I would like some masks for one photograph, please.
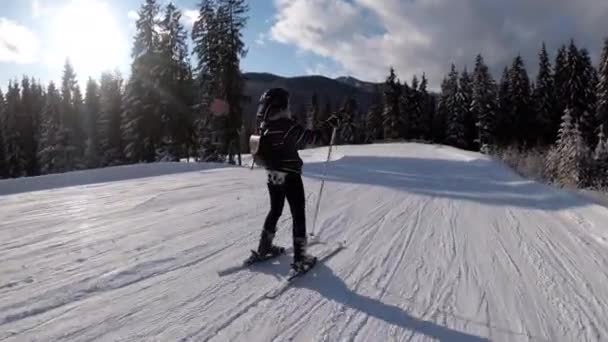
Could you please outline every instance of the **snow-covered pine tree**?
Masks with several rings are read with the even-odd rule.
[[[100,164],[99,140],[97,127],[101,109],[100,104],[100,93],[99,86],[95,80],[89,77],[86,88],[83,113],[84,113],[85,130],[87,135],[86,144],[85,157],[86,163],[89,168],[97,168]]]
[[[558,142],[551,152],[549,152],[547,169],[551,180],[562,186],[573,188],[586,186],[588,181],[589,161],[589,150],[585,144],[577,122],[573,122],[572,111],[567,109],[563,117],[558,137]]]
[[[139,17],[136,23],[136,31],[132,51],[133,61],[131,67],[131,74],[123,101],[122,132],[125,143],[124,153],[130,162],[152,162],[156,160],[156,153],[162,142],[161,95],[162,84],[159,75],[159,70],[163,67],[160,62],[159,51],[160,40],[159,33],[159,19],[160,7],[156,0],[145,0],[138,13]]]
[[[8,177],[8,170],[6,156],[6,147],[4,138],[5,132],[4,122],[6,106],[2,89],[0,89],[0,178],[4,178]]]
[[[101,81],[99,91],[100,110],[97,122],[98,141],[100,160],[101,166],[111,166],[124,164],[126,160],[125,153],[125,144],[123,140],[121,115],[123,114],[123,96],[123,79],[119,72],[110,73],[105,71],[101,77]]]
[[[476,58],[476,63],[473,75],[473,91],[471,107],[471,111],[476,121],[477,137],[476,135],[477,143],[483,153],[489,153],[491,147],[495,142],[495,137],[494,133],[496,116],[496,111],[498,106],[497,102],[496,85],[482,56],[478,55]]]
[[[597,104],[596,109],[596,117],[598,124],[603,127],[603,132],[604,136],[608,135],[608,38],[606,38],[604,42],[603,52],[602,52],[599,65],[599,80],[596,89]]]
[[[447,123],[447,131],[446,142],[451,145],[460,148],[466,148],[464,117],[466,104],[466,100],[464,94],[459,86],[459,75],[454,64],[452,64],[450,72],[448,76],[447,86],[446,109],[448,114]]]
[[[589,137],[589,131],[594,131],[591,127],[590,119],[588,111],[589,107],[587,103],[587,86],[584,82],[589,82],[585,74],[586,66],[584,52],[579,50],[572,39],[568,48],[566,69],[567,75],[566,83],[563,91],[565,95],[565,104],[567,109],[569,109],[574,121],[580,123],[582,132],[586,142],[595,139],[595,133],[593,137]]]
[[[473,100],[473,85],[472,78],[465,65],[465,67],[460,77],[459,86],[462,94],[463,104],[463,118],[464,130],[465,148],[472,150],[478,149],[476,142],[477,138],[476,119],[471,109],[471,105]]]
[[[26,175],[26,164],[27,166],[26,154],[23,149],[21,124],[21,92],[19,84],[16,80],[10,82],[5,100],[6,105],[4,121],[5,133],[6,157],[9,177],[16,178]]]
[[[393,67],[391,67],[389,76],[387,78],[384,85],[384,103],[385,105],[383,113],[384,135],[386,139],[399,139],[401,128],[401,101],[402,87],[398,79]]]
[[[536,80],[536,84],[533,95],[534,105],[539,126],[539,132],[541,132],[541,143],[545,145],[550,145],[555,143],[561,120],[556,104],[555,82],[551,64],[545,43],[543,43],[541,51],[539,54],[539,69]]]
[[[600,127],[598,135],[598,142],[593,155],[592,185],[597,188],[604,190],[608,187],[608,141],[604,131],[603,127]]]
[[[514,60],[509,73],[510,95],[510,105],[509,116],[514,124],[512,132],[517,142],[524,145],[535,144],[539,138],[536,129],[536,120],[531,103],[531,90],[530,81],[522,57],[518,55]]]
[[[41,119],[41,135],[39,152],[38,153],[39,163],[42,173],[46,174],[48,173],[63,172],[67,171],[67,165],[65,149],[65,145],[60,142],[60,128],[62,108],[62,99],[54,83],[50,81],[46,96],[46,103],[42,112]]]

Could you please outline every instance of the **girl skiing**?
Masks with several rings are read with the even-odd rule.
[[[305,271],[315,265],[317,259],[306,252],[307,242],[305,210],[305,193],[301,175],[303,162],[297,151],[319,140],[324,130],[313,130],[304,128],[291,118],[289,92],[282,88],[273,88],[268,90],[260,97],[257,117],[260,122],[260,136],[253,136],[250,143],[255,163],[267,169],[267,184],[270,200],[270,210],[266,218],[257,251],[252,252],[251,261],[273,257],[284,253],[286,249],[273,244],[277,223],[283,211],[285,199],[287,199],[293,219],[293,237],[294,257],[292,268],[297,271]],[[340,124],[337,116],[332,116],[322,124],[336,127]]]

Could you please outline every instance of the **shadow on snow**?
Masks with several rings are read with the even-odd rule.
[[[512,206],[543,210],[557,210],[588,205],[590,202],[566,192],[541,183],[524,179],[508,168],[497,162],[478,159],[471,161],[394,157],[358,156],[346,156],[338,160],[329,162],[325,179],[328,181],[379,186],[420,195],[469,201],[498,206]],[[306,163],[303,175],[315,179],[322,179],[325,168],[324,162]]]

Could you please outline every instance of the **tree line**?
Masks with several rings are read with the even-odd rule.
[[[133,163],[164,161],[175,161],[193,156],[200,160],[225,160],[234,163],[235,155],[239,155],[242,126],[243,79],[240,69],[240,60],[247,53],[241,35],[246,23],[248,7],[244,0],[202,0],[198,18],[189,33],[181,23],[182,13],[172,2],[162,8],[157,0],[145,0],[139,9],[132,49],[131,75],[126,79],[117,71],[103,72],[99,80],[89,78],[83,93],[77,79],[77,74],[68,58],[65,64],[60,85],[50,81],[47,86],[29,76],[10,81],[5,95],[0,88],[0,177],[21,177]],[[222,98],[231,104],[229,113],[219,116],[210,112],[211,99]],[[194,42],[191,52],[188,48],[188,34]]]
[[[0,89],[0,177],[20,177],[141,162],[172,161],[194,157],[200,161],[222,161],[241,164],[240,154],[251,130],[243,119],[243,108],[250,99],[244,94],[244,80],[239,62],[248,54],[242,36],[247,20],[248,6],[244,0],[203,0],[200,4],[199,15],[189,33],[181,23],[182,13],[172,2],[162,8],[157,0],[145,0],[140,7],[132,49],[131,75],[125,80],[119,72],[103,72],[99,80],[90,77],[82,93],[74,68],[67,60],[60,84],[49,83],[45,86],[31,77],[11,81],[5,94]],[[327,98],[323,104],[315,94],[308,104],[293,111],[297,120],[309,127],[314,127],[331,114],[338,114],[344,123],[338,133],[338,143],[351,144],[401,140],[427,141],[490,154],[513,146],[523,151],[539,148],[546,150],[546,177],[559,183],[586,186],[607,182],[608,162],[608,38],[598,66],[593,65],[587,49],[578,47],[573,40],[559,48],[552,59],[543,43],[538,56],[539,72],[531,79],[522,56],[516,56],[511,64],[505,67],[499,80],[494,79],[482,55],[477,55],[472,71],[452,65],[444,79],[439,93],[429,92],[426,74],[416,75],[409,82],[400,80],[392,67],[384,83],[376,85],[369,108],[360,108],[358,98],[332,99],[343,104],[335,111]],[[213,100],[220,98],[231,104],[228,113],[217,115],[211,110]],[[189,35],[193,44],[190,52],[186,41]]]
[[[352,108],[356,108],[356,99],[348,99],[338,114],[345,114],[347,128],[342,131],[342,141],[349,143],[365,143],[377,141],[413,140],[437,143],[494,155],[505,149],[514,149],[523,152],[542,149],[545,166],[543,177],[558,184],[582,187],[607,187],[608,183],[608,41],[606,38],[598,67],[594,67],[587,49],[578,47],[573,39],[558,49],[552,62],[544,42],[538,55],[539,71],[533,80],[528,73],[523,58],[517,55],[509,66],[505,66],[499,81],[494,79],[481,54],[476,56],[472,72],[465,67],[461,71],[453,64],[441,84],[441,91],[437,94],[428,92],[426,75],[414,76],[411,82],[400,81],[392,67],[385,82],[377,88],[373,103],[365,115],[352,114]]]

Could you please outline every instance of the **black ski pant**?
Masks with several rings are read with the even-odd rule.
[[[271,207],[264,224],[264,231],[262,235],[262,243],[271,243],[276,231],[278,221],[283,211],[285,200],[289,203],[293,224],[293,241],[295,258],[297,259],[304,251],[306,244],[306,228],[305,205],[305,193],[302,179],[300,174],[292,173],[288,173],[283,184],[274,184],[269,181],[268,186]]]

